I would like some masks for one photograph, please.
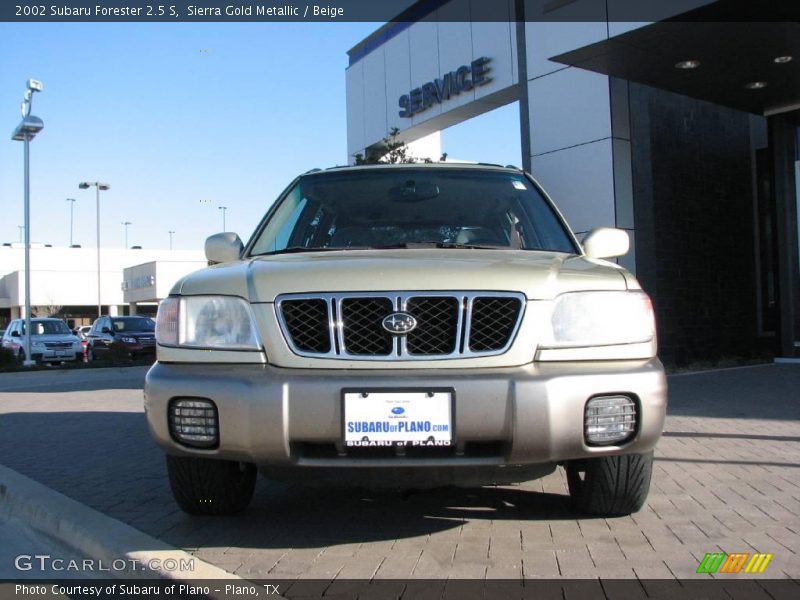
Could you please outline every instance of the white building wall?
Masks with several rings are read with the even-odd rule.
[[[380,142],[395,127],[401,130],[401,140],[411,142],[437,132],[451,125],[516,100],[518,96],[516,85],[518,81],[516,46],[516,25],[512,22],[447,22],[447,15],[453,17],[480,12],[481,0],[454,0],[396,35],[347,68],[346,81],[348,132],[347,153],[351,163],[356,153],[365,154],[367,148]],[[434,103],[431,107],[408,118],[400,118],[399,98],[414,89],[482,56],[489,56],[492,82],[452,96],[442,104]],[[501,0],[501,4],[511,14],[512,0]]]
[[[31,249],[31,306],[92,306],[97,304],[97,256],[95,248],[77,248],[42,247]],[[198,251],[174,250],[135,250],[116,248],[101,248],[100,277],[101,301],[103,305],[121,306],[125,303],[122,286],[124,268],[147,261],[165,260],[177,263],[189,263],[193,269],[198,263],[205,264],[204,252]],[[0,309],[24,306],[24,246],[15,243],[14,247],[0,246]]]
[[[530,21],[525,24],[529,128],[531,171],[555,200],[572,228],[579,236],[596,227],[607,226],[625,228],[631,237],[633,249],[620,262],[635,272],[635,234],[632,217],[633,201],[630,180],[630,140],[627,122],[627,84],[611,81],[609,77],[551,61],[550,57],[607,39],[609,34],[605,3],[577,0],[558,9],[558,16],[567,20],[578,14],[593,14],[596,20],[589,22],[560,22]],[[540,11],[544,6],[542,0],[528,0],[525,11]]]
[[[207,266],[207,260],[166,260],[162,261],[151,262],[124,268],[122,277],[123,283],[123,299],[126,304],[132,304],[158,301],[168,296],[175,284],[182,278],[191,273]]]
[[[481,0],[453,0],[383,44],[347,69],[348,155],[353,155],[380,141],[394,127],[401,129],[401,139],[410,142],[519,98],[519,80],[527,89],[528,130],[520,133],[530,144],[530,162],[533,174],[552,195],[578,234],[603,225],[626,229],[632,238],[632,251],[619,262],[635,271],[635,250],[627,83],[553,61],[549,58],[583,47],[712,2],[714,0],[572,0],[566,3],[549,0],[525,0],[525,74],[519,75],[517,24],[512,20],[514,0],[501,0],[500,10],[508,9],[509,22],[482,22],[480,16],[489,4]],[[492,82],[432,107],[408,120],[398,117],[398,98],[413,89],[481,56],[491,57]],[[497,16],[498,3],[491,3],[492,16]]]

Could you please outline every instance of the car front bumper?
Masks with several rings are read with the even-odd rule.
[[[603,361],[574,363],[534,363],[512,368],[379,371],[285,369],[264,365],[242,365],[155,363],[146,376],[145,407],[152,438],[169,454],[216,458],[248,462],[277,470],[301,467],[344,468],[496,467],[555,464],[569,460],[624,453],[644,453],[653,449],[662,432],[667,403],[666,380],[661,362],[656,359],[635,361]],[[454,446],[427,455],[399,452],[356,452],[342,446],[343,389],[377,389],[406,390],[453,389],[453,417]],[[593,396],[629,394],[639,405],[636,434],[622,445],[588,446],[584,438],[584,411],[587,400]],[[189,448],[173,440],[168,427],[168,406],[171,399],[196,397],[213,400],[219,415],[219,446],[212,449]]]
[[[32,358],[37,361],[49,362],[68,361],[73,361],[82,356],[82,350],[68,349],[45,349],[34,347],[32,347],[31,352]]]

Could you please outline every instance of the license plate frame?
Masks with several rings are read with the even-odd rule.
[[[452,446],[455,442],[455,390],[451,388],[347,388],[341,390],[341,406],[342,444],[347,447],[381,446],[386,447],[409,447]],[[376,426],[374,430],[363,431],[363,424]]]

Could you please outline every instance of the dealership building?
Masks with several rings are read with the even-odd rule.
[[[676,364],[734,356],[769,355],[784,358],[800,357],[800,290],[798,238],[800,87],[800,23],[790,15],[737,22],[729,16],[735,2],[702,0],[656,3],[660,12],[635,19],[613,11],[621,2],[532,0],[491,3],[425,0],[417,2],[350,50],[346,74],[348,155],[373,152],[392,129],[420,155],[438,157],[440,131],[512,102],[518,102],[522,166],[543,184],[579,236],[598,226],[614,226],[629,232],[632,252],[619,261],[634,272],[653,299],[659,325],[661,356]]]
[[[30,279],[32,316],[57,316],[66,320],[70,326],[91,324],[98,314],[98,281],[99,285],[99,302],[103,314],[112,316],[134,314],[155,315],[159,301],[168,295],[171,288],[182,276],[208,265],[203,251],[109,248],[100,248],[99,278],[97,248],[63,247],[37,244],[32,246],[30,253]],[[25,292],[24,243],[10,243],[0,246],[0,328],[4,328],[11,319],[25,317]]]

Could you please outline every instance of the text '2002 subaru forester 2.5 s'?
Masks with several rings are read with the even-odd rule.
[[[242,511],[252,498],[257,471],[272,479],[403,488],[505,484],[539,478],[564,464],[573,505],[582,513],[625,515],[642,508],[649,489],[654,447],[661,434],[667,405],[664,371],[656,355],[654,318],[650,301],[630,272],[605,259],[627,253],[627,233],[613,229],[595,229],[579,244],[545,193],[529,175],[513,168],[435,164],[349,167],[310,172],[295,179],[275,203],[245,246],[234,233],[217,234],[206,241],[206,255],[213,265],[181,279],[160,306],[157,319],[157,361],[146,377],[145,408],[152,437],[165,450],[171,488],[180,507],[189,513],[218,514]]]

